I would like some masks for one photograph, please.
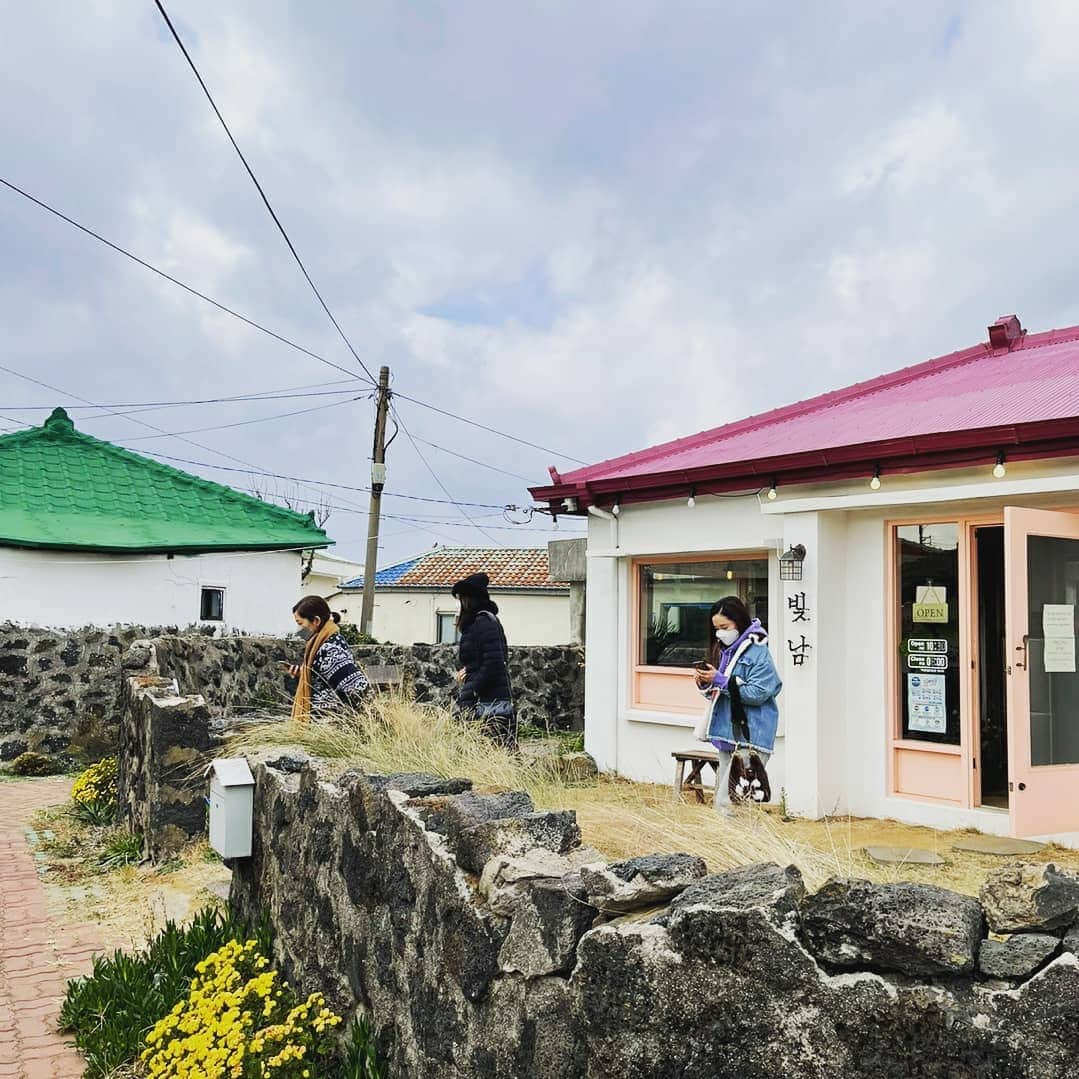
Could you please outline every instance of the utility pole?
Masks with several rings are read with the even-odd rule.
[[[386,479],[385,454],[386,423],[389,403],[389,366],[381,366],[376,403],[376,413],[372,459],[369,522],[360,631],[367,636],[371,635],[378,550],[381,498]]]

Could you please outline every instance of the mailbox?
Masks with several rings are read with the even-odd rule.
[[[209,836],[210,845],[224,860],[250,857],[252,844],[254,779],[246,761],[240,758],[214,760],[210,765]]]

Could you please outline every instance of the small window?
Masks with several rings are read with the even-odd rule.
[[[454,644],[460,641],[456,623],[456,615],[452,613],[437,613],[437,634],[436,641],[440,644]]]
[[[218,588],[202,588],[201,596],[200,620],[205,621],[223,621],[224,589]]]
[[[726,596],[736,596],[745,603],[751,615],[766,625],[768,620],[768,559],[743,557],[699,562],[646,564],[639,567],[640,625],[636,661],[639,665],[655,667],[689,668],[705,656],[713,634],[709,613],[714,602]]]

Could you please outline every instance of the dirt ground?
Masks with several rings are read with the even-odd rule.
[[[55,807],[39,812],[29,837],[37,859],[45,868],[44,879],[49,915],[64,921],[91,921],[97,924],[100,937],[110,948],[140,948],[170,920],[185,921],[203,906],[223,900],[232,874],[212,853],[204,841],[191,844],[177,858],[161,866],[128,865],[102,871],[94,863],[101,835],[70,820],[65,807]]]

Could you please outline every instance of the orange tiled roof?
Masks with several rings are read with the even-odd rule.
[[[483,572],[489,576],[491,591],[518,589],[563,590],[568,589],[568,584],[550,581],[548,551],[544,548],[457,548],[439,547],[417,557],[378,571],[375,587],[396,587],[449,590],[456,582],[474,573]],[[346,583],[345,588],[362,588],[363,578],[359,577]]]

